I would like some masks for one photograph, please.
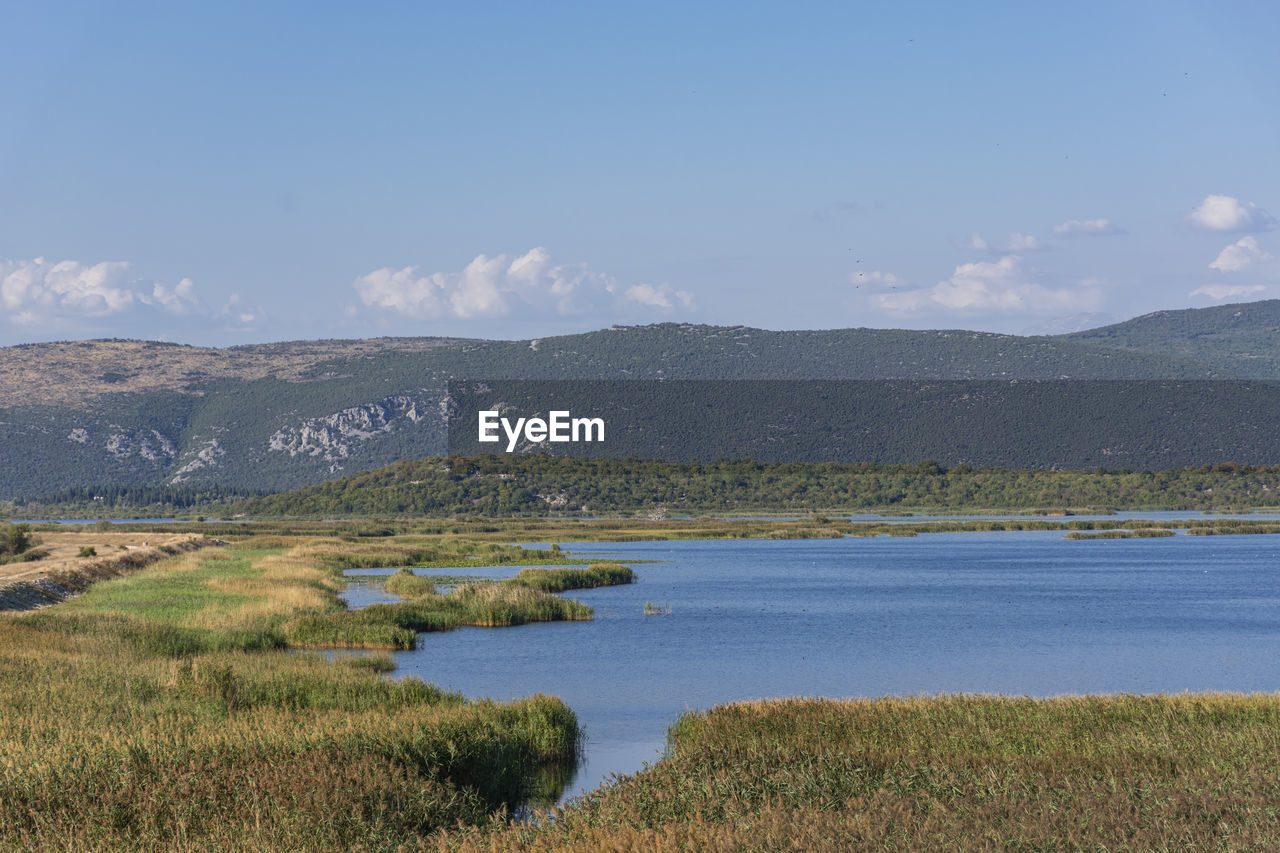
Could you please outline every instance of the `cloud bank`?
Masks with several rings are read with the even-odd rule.
[[[1105,218],[1082,220],[1077,219],[1069,220],[1053,227],[1053,231],[1056,235],[1065,237],[1118,235],[1126,232],[1109,219]]]
[[[1202,296],[1219,301],[1231,298],[1241,298],[1265,291],[1266,287],[1262,285],[1235,285],[1213,284],[1200,287],[1190,292],[1190,297]]]
[[[67,314],[98,317],[118,313],[131,308],[136,298],[127,274],[128,262],[103,262],[87,266],[76,261],[49,262],[42,258],[31,260],[16,260],[0,259],[0,302],[7,311],[20,315]]]
[[[1188,222],[1198,228],[1211,231],[1238,232],[1254,232],[1270,230],[1275,227],[1276,221],[1269,213],[1251,202],[1245,203],[1234,197],[1223,195],[1208,195],[1187,217]]]
[[[421,319],[449,318],[463,320],[500,317],[514,313],[565,316],[611,313],[664,313],[696,310],[693,294],[661,284],[620,285],[612,276],[592,270],[586,263],[555,264],[546,248],[537,247],[509,262],[505,255],[478,255],[462,271],[422,273],[420,267],[382,268],[358,277],[352,285],[364,307]]]
[[[988,242],[980,233],[975,232],[962,244],[964,248],[997,255],[1029,251],[1038,251],[1044,248],[1040,240],[1033,235],[1017,232],[1010,235],[1006,244],[1002,246]]]
[[[1223,249],[1214,261],[1209,264],[1209,268],[1224,272],[1239,272],[1257,264],[1273,260],[1273,256],[1261,248],[1255,237],[1249,236],[1241,239]]]
[[[917,312],[928,309],[944,309],[961,312],[984,311],[1034,313],[1050,313],[1065,310],[1093,310],[1100,303],[1100,291],[1094,282],[1084,282],[1077,288],[1052,289],[1035,282],[1026,270],[1021,256],[1007,255],[997,261],[969,263],[957,266],[951,276],[932,287],[892,293],[882,293],[873,297],[873,303],[884,310],[901,314]]]
[[[52,261],[39,257],[32,260],[0,259],[0,306],[10,324],[27,327],[48,326],[74,330],[107,319],[119,318],[135,312],[155,311],[168,318],[198,318],[243,327],[262,319],[261,311],[239,305],[239,295],[233,294],[221,310],[212,310],[198,298],[194,281],[185,277],[173,286],[136,277],[127,261],[108,261],[86,264],[74,260]]]

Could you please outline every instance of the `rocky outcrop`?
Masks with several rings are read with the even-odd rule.
[[[225,456],[226,452],[222,447],[218,439],[214,438],[205,442],[201,449],[196,452],[194,456],[174,473],[170,480],[170,484],[179,484],[189,479],[193,473],[203,468],[210,468],[216,465],[219,458]]]
[[[269,438],[268,445],[270,451],[286,453],[292,458],[300,455],[321,458],[330,463],[329,472],[334,473],[342,469],[341,461],[369,439],[417,424],[427,417],[427,409],[421,401],[407,395],[394,395],[378,401],[350,407],[326,416],[306,419],[299,424],[282,427]]]
[[[113,424],[105,442],[105,450],[117,459],[125,459],[135,455],[152,462],[168,462],[177,457],[177,452],[172,442],[157,430],[131,430]],[[88,440],[88,433],[82,429],[71,432],[67,439],[84,443]],[[79,439],[76,434],[83,434],[84,440]]]

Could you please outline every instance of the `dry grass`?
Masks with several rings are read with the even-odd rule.
[[[683,718],[672,730],[668,757],[650,769],[612,784],[557,814],[554,822],[437,836],[439,850],[569,850],[1235,850],[1280,848],[1280,698],[1270,695],[1084,696],[1047,700],[971,696],[844,701],[794,699],[729,705]]]
[[[134,550],[158,551],[160,546],[174,547],[192,538],[191,534],[94,532],[77,530],[68,532],[39,532],[34,535],[40,540],[39,549],[48,551],[48,556],[34,562],[0,564],[0,584],[17,580],[34,580],[55,572],[77,571],[99,560]],[[85,547],[94,547],[97,552],[96,556],[82,557],[78,553]]]
[[[124,577],[103,581],[64,605],[0,617],[0,849],[138,849],[393,850],[458,821],[486,823],[525,795],[546,767],[573,759],[579,730],[572,712],[556,699],[536,696],[516,703],[470,702],[415,679],[391,681],[378,677],[391,664],[385,657],[351,663],[282,652],[281,623],[310,607],[333,608],[338,580],[323,566],[260,539],[224,550],[189,553]]]

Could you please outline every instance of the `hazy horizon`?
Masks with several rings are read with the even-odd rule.
[[[1049,334],[988,332],[982,329],[958,327],[940,327],[909,329],[899,326],[843,326],[800,328],[772,328],[739,324],[721,324],[672,320],[660,320],[648,323],[616,324],[553,334],[518,337],[489,337],[466,335],[374,335],[342,337],[286,338],[244,341],[219,345],[193,343],[188,341],[157,338],[143,338],[118,336],[93,338],[35,340],[0,345],[6,347],[62,343],[126,341],[169,344],[202,348],[225,349],[236,347],[351,340],[415,338],[452,340],[499,341],[511,342],[559,337],[609,330],[613,328],[638,328],[667,324],[698,326],[714,328],[747,328],[770,332],[809,332],[866,330],[875,331],[914,331],[969,332],[987,334],[1011,334],[1021,337],[1050,337],[1071,332]],[[1175,309],[1160,309],[1107,323],[1082,327],[1071,331],[1087,331],[1152,315],[1194,309],[1179,308]],[[1267,299],[1243,303],[1230,303],[1208,307],[1229,308],[1277,300]]]

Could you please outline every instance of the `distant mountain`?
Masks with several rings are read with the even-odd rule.
[[[919,331],[862,329],[778,332],[750,328],[676,324],[613,328],[584,334],[516,341],[427,338],[305,341],[212,349],[164,343],[115,340],[34,344],[0,349],[0,498],[42,495],[73,486],[166,484],[284,490],[405,459],[437,455],[445,450],[446,385],[451,378],[610,379],[1167,379],[1280,378],[1280,301],[1158,314],[1091,331],[1055,337],[1023,337],[957,330]]]
[[[1055,340],[1087,344],[1191,362],[1225,374],[1245,378],[1280,379],[1280,299],[1196,309],[1158,311],[1117,324],[1061,336]]]

